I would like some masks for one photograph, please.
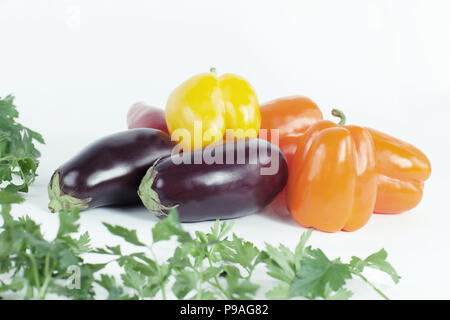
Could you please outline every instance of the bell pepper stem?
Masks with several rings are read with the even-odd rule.
[[[211,73],[217,74],[216,68],[215,67],[211,67],[210,70]]]
[[[340,118],[340,120],[338,124],[342,126],[345,125],[346,119],[345,115],[344,114],[341,110],[336,109],[332,109],[331,114],[336,117]]]

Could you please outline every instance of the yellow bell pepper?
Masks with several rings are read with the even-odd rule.
[[[165,116],[168,128],[173,140],[181,140],[184,148],[200,148],[214,142],[222,140],[225,135],[235,137],[257,137],[260,129],[261,119],[258,100],[254,91],[250,84],[240,76],[232,74],[223,74],[219,78],[212,67],[211,72],[193,76],[184,82],[171,93],[166,104]]]

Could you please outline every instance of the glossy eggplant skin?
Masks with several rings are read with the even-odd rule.
[[[163,159],[147,172],[140,186],[139,193],[145,206],[159,217],[164,217],[170,208],[176,206],[181,222],[191,222],[220,219],[227,219],[239,217],[254,213],[266,207],[283,189],[287,182],[288,170],[285,156],[277,147],[264,140],[247,138],[230,143],[217,145],[210,149],[209,154],[213,156],[218,155],[217,159],[222,159],[222,164],[202,161],[202,163],[195,164],[194,160],[204,156],[206,150],[196,150],[185,156],[190,159],[190,164],[183,163],[179,165],[181,155],[176,155]],[[276,171],[272,174],[262,174],[263,170],[267,170],[271,167]],[[227,161],[227,153],[231,155],[232,161]],[[244,153],[240,163],[236,159]],[[155,203],[150,203],[156,199],[160,200]]]
[[[53,175],[49,187],[50,204],[48,208],[52,211],[57,211],[61,209],[77,207],[83,209],[109,205],[127,205],[140,203],[137,191],[140,182],[147,170],[156,160],[170,155],[174,144],[166,133],[159,130],[147,128],[140,128],[120,132],[103,138],[93,143],[73,158],[58,168]]]

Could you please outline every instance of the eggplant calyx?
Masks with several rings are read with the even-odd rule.
[[[172,209],[177,207],[177,205],[170,207],[165,206],[162,204],[156,191],[152,189],[153,182],[159,172],[155,168],[155,166],[158,161],[156,161],[147,171],[141,182],[137,193],[145,207],[151,212],[157,216],[168,216],[168,211]]]
[[[57,170],[53,175],[50,182],[48,186],[48,193],[50,201],[48,207],[51,212],[58,212],[63,209],[76,209],[83,210],[88,208],[88,204],[92,199],[91,197],[83,199],[79,199],[72,196],[63,192],[60,183],[60,174]]]

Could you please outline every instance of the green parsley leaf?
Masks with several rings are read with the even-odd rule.
[[[233,266],[229,265],[224,267],[225,274],[224,276],[226,280],[227,286],[226,290],[228,291],[229,295],[232,299],[237,299],[244,300],[251,299],[256,293],[259,287],[259,285],[252,283],[249,279],[242,277],[241,273],[240,273],[239,269]]]
[[[169,240],[172,236],[176,236],[181,243],[187,242],[193,240],[188,232],[184,231],[179,221],[177,209],[171,209],[168,216],[159,222],[153,227],[152,232],[153,238],[153,242],[156,243],[163,240]]]
[[[80,213],[78,209],[69,210],[67,209],[68,210],[63,210],[59,212],[59,223],[60,223],[57,235],[57,238],[61,238],[71,233],[73,233],[77,232],[79,228],[79,224],[76,222],[78,221],[80,217]]]
[[[259,254],[259,250],[250,242],[236,236],[236,234],[233,234],[233,238],[231,241],[227,240],[223,240],[218,249],[221,252],[220,255],[222,259],[228,262],[241,264],[240,265],[247,269],[251,268],[253,266],[255,259]]]
[[[132,298],[129,296],[124,294],[124,291],[123,287],[119,286],[116,282],[115,278],[112,276],[104,274],[101,274],[100,280],[96,280],[95,282],[104,288],[108,293],[107,300],[129,300]]]
[[[302,260],[300,265],[300,269],[297,272],[291,286],[291,294],[295,296],[298,295],[313,299],[317,297],[326,298],[326,286],[329,285],[332,290],[337,291],[345,284],[346,280],[351,278],[351,274],[348,266],[344,264],[338,258],[332,261],[328,259],[321,249],[312,249],[308,246],[306,249],[306,254]]]
[[[290,286],[286,283],[283,282],[278,285],[272,289],[267,292],[266,295],[267,298],[273,300],[286,300],[291,298],[290,290]]]
[[[327,286],[326,295],[326,299],[329,300],[347,300],[353,296],[353,294],[350,290],[343,288],[341,288],[334,292],[331,290],[329,286]]]
[[[19,195],[12,192],[10,192],[2,190],[1,192],[0,190],[0,205],[13,204],[18,203],[22,203],[25,199]]]
[[[136,230],[129,230],[123,227],[118,225],[114,226],[108,223],[104,222],[103,225],[106,226],[109,231],[113,234],[122,238],[126,241],[137,246],[145,246],[145,244],[140,241],[139,240],[137,236]]]
[[[313,228],[310,228],[310,229],[302,234],[299,242],[295,250],[293,260],[294,258],[295,270],[299,270],[301,266],[300,265],[303,258],[305,254],[305,250],[306,244],[310,238],[311,234],[312,234]]]
[[[265,255],[268,257],[265,260],[266,266],[268,270],[268,274],[272,277],[287,283],[291,283],[295,277],[295,271],[294,254],[287,248],[283,245],[280,245],[278,249],[269,244],[266,243]]]
[[[191,291],[195,288],[196,288],[198,280],[199,280],[197,273],[193,272],[189,270],[182,270],[181,272],[176,275],[176,279],[172,289],[174,293],[178,299],[182,299]]]
[[[21,291],[24,287],[25,286],[25,282],[24,279],[17,277],[13,277],[12,282],[8,284],[0,280],[0,292],[12,291],[13,292]]]
[[[400,277],[390,263],[386,261],[387,257],[387,253],[383,248],[381,250],[369,256],[363,260],[357,257],[353,256],[349,264],[358,272],[362,273],[364,268],[367,267],[379,270],[388,274],[392,279],[395,283],[399,283]]]
[[[22,125],[16,121],[19,115],[14,104],[14,97],[10,95],[4,98],[0,98],[0,185],[4,185],[3,189],[12,193],[28,191],[28,186],[35,180],[36,172],[39,162],[40,153],[35,146],[35,142],[43,144],[44,140],[40,134]]]

